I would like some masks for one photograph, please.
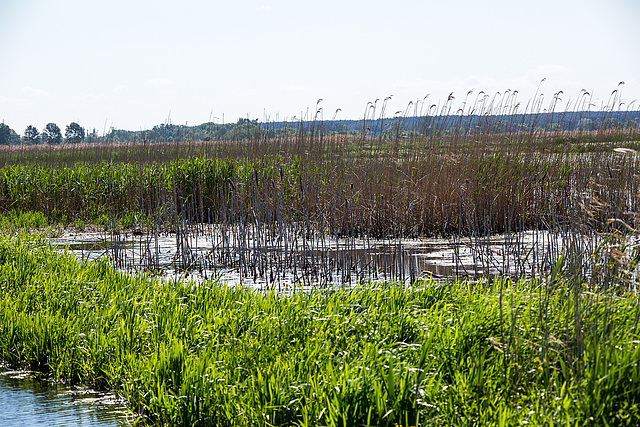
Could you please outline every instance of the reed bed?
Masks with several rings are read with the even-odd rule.
[[[350,135],[331,134],[320,122],[306,129],[301,122],[296,136],[274,137],[255,131],[242,140],[82,145],[2,150],[0,158],[0,211],[38,212],[55,222],[82,228],[87,224],[97,224],[114,244],[111,256],[116,265],[125,265],[122,236],[127,232],[145,235],[145,251],[136,257],[149,267],[157,269],[159,233],[175,233],[179,268],[206,268],[223,260],[246,276],[279,279],[285,263],[300,282],[348,282],[376,277],[378,270],[394,272],[384,279],[395,280],[416,279],[412,266],[400,268],[378,265],[366,250],[364,257],[355,256],[356,244],[346,260],[331,259],[329,240],[363,241],[384,240],[400,242],[402,238],[445,237],[459,244],[467,238],[483,264],[497,264],[501,260],[484,256],[482,242],[499,233],[509,236],[528,230],[539,230],[562,236],[549,247],[557,255],[569,249],[574,264],[585,266],[584,278],[591,281],[594,249],[611,233],[625,233],[639,227],[640,158],[634,149],[639,141],[636,127],[595,131],[537,130],[533,121],[529,128],[497,132],[493,118],[487,116],[473,132],[458,125],[458,131],[446,133],[448,115],[426,117],[421,132]],[[218,251],[198,258],[190,243],[193,238],[217,242]],[[532,254],[543,261],[527,271],[548,271],[555,260]],[[507,237],[517,245],[504,251],[518,252],[518,263],[529,256],[516,238]],[[288,257],[288,249],[296,247],[319,256]],[[410,260],[412,255],[399,246],[398,254]],[[268,254],[278,249],[276,260]],[[521,267],[515,275],[528,273]]]
[[[447,236],[461,233],[497,233],[509,230],[543,228],[588,217],[591,225],[601,229],[608,219],[618,218],[633,227],[637,226],[638,199],[633,195],[640,194],[639,157],[632,153],[606,152],[574,154],[531,153],[512,145],[498,149],[485,144],[462,152],[449,151],[442,153],[424,150],[407,153],[398,158],[393,157],[393,144],[386,144],[384,150],[374,156],[368,148],[360,151],[340,145],[319,147],[312,141],[304,144],[309,151],[301,154],[271,147],[268,142],[258,145],[252,153],[243,157],[196,157],[147,163],[125,162],[75,163],[69,166],[7,165],[0,170],[0,210],[32,210],[41,212],[53,220],[107,223],[105,218],[121,221],[132,216],[155,218],[161,227],[170,227],[177,217],[190,221],[220,221],[247,222],[254,216],[269,224],[285,217],[292,221],[308,221],[334,235],[403,236]]]
[[[175,229],[178,222],[248,223],[254,221],[275,226],[281,221],[302,222],[335,236],[397,237],[481,235],[533,229],[547,229],[586,222],[596,231],[605,230],[608,219],[617,219],[634,228],[638,225],[639,163],[640,133],[635,112],[622,110],[621,82],[600,111],[591,111],[591,94],[583,90],[562,112],[557,109],[563,92],[554,94],[548,107],[543,104],[544,95],[537,95],[522,108],[517,91],[508,90],[502,94],[468,93],[457,109],[453,94],[443,103],[429,105],[426,97],[387,117],[387,99],[367,104],[360,134],[341,134],[339,121],[322,122],[321,99],[306,120],[278,123],[239,120],[235,126],[202,125],[198,129],[207,132],[206,142],[192,139],[188,128],[168,124],[146,132],[126,134],[135,140],[114,144],[113,131],[98,144],[3,147],[0,151],[0,212],[15,210],[40,212],[54,221],[99,223],[113,228],[143,222],[153,228]]]
[[[640,420],[640,354],[638,322],[639,297],[622,286],[596,290],[576,281],[569,265],[560,260],[549,275],[530,280],[439,283],[423,280],[405,288],[391,284],[328,292],[280,294],[236,289],[210,281],[201,285],[159,281],[143,275],[127,275],[104,262],[86,263],[55,251],[42,236],[16,231],[0,241],[0,358],[11,365],[38,371],[43,377],[69,382],[80,382],[115,391],[126,399],[133,414],[141,421],[165,425],[408,425],[636,425]],[[612,285],[621,277],[611,277]]]

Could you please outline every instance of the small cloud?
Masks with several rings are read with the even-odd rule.
[[[261,5],[258,9],[258,11],[268,13],[272,11],[272,6],[268,5]]]
[[[149,79],[147,82],[147,84],[157,86],[164,86],[172,84],[170,83],[172,82],[168,79],[160,78],[155,78],[153,79]]]
[[[42,90],[34,88],[28,86],[24,86],[20,91],[21,94],[27,97],[46,97],[50,96],[50,94]]]
[[[122,84],[113,88],[112,91],[116,93],[120,93],[125,91],[129,88],[127,87],[129,86]],[[151,83],[149,82],[149,84],[153,84]]]

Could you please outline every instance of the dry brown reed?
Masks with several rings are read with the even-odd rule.
[[[178,141],[151,144],[146,142],[3,149],[0,153],[0,209],[37,210],[56,219],[99,222],[111,229],[122,227],[144,227],[146,233],[174,231],[184,267],[192,263],[184,233],[198,223],[221,224],[233,236],[228,257],[243,260],[249,244],[259,248],[269,240],[266,236],[333,236],[351,238],[391,238],[427,236],[467,236],[477,240],[497,233],[510,233],[534,229],[575,235],[587,235],[621,229],[610,219],[618,219],[633,228],[638,227],[640,183],[640,157],[635,154],[640,138],[635,127],[586,131],[542,129],[533,122],[526,128],[503,125],[511,110],[500,104],[490,107],[476,101],[472,109],[485,115],[475,130],[464,128],[462,117],[450,116],[450,101],[434,115],[415,120],[412,129],[401,129],[400,122],[389,120],[389,132],[371,136],[365,129],[361,135],[342,135],[329,132],[320,122],[299,123],[296,136],[273,137],[256,129],[241,139],[226,141]],[[450,131],[453,120],[461,124]],[[245,265],[261,265],[253,259]]]

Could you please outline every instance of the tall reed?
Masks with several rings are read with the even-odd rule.
[[[297,222],[305,218],[337,235],[356,234],[374,236],[397,234],[408,236],[431,235],[450,235],[460,230],[495,233],[516,227],[526,229],[548,227],[557,222],[571,221],[571,213],[583,210],[581,206],[596,204],[602,207],[595,212],[590,223],[598,229],[610,218],[619,218],[635,228],[638,219],[629,213],[638,211],[636,194],[640,193],[637,155],[625,153],[557,154],[532,153],[519,146],[493,147],[487,144],[436,153],[432,150],[406,151],[400,159],[393,155],[394,146],[388,145],[375,158],[345,141],[332,147],[313,141],[304,145],[308,152],[288,152],[276,142],[262,142],[249,156],[225,158],[202,157],[147,163],[76,163],[65,167],[34,165],[3,166],[0,176],[0,209],[36,210],[56,220],[77,218],[94,223],[104,216],[122,217],[132,212],[168,218],[167,210],[173,210],[193,220],[216,219],[222,215],[232,196],[245,215],[253,213],[270,222],[275,215],[274,207],[280,204],[282,214]],[[238,216],[232,221],[247,221]]]

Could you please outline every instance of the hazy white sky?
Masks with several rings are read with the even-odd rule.
[[[542,77],[547,79],[540,88],[549,102],[556,91],[563,90],[563,102],[576,98],[582,88],[591,92],[599,109],[622,80],[621,95],[627,106],[640,95],[640,0],[421,0],[234,0],[46,0],[0,0],[0,119],[21,134],[29,123],[42,130],[46,123],[56,122],[61,128],[75,120],[88,129],[97,128],[99,133],[110,127],[133,130],[146,129],[169,120],[175,124],[199,124],[210,120],[232,122],[239,117],[285,119],[312,111],[321,97],[324,119],[331,119],[339,107],[338,118],[362,119],[367,102],[393,95],[387,116],[428,95],[428,103],[445,100],[451,91],[460,103],[469,90],[491,93],[518,90],[523,105],[532,97]],[[640,100],[632,106],[640,110]]]

